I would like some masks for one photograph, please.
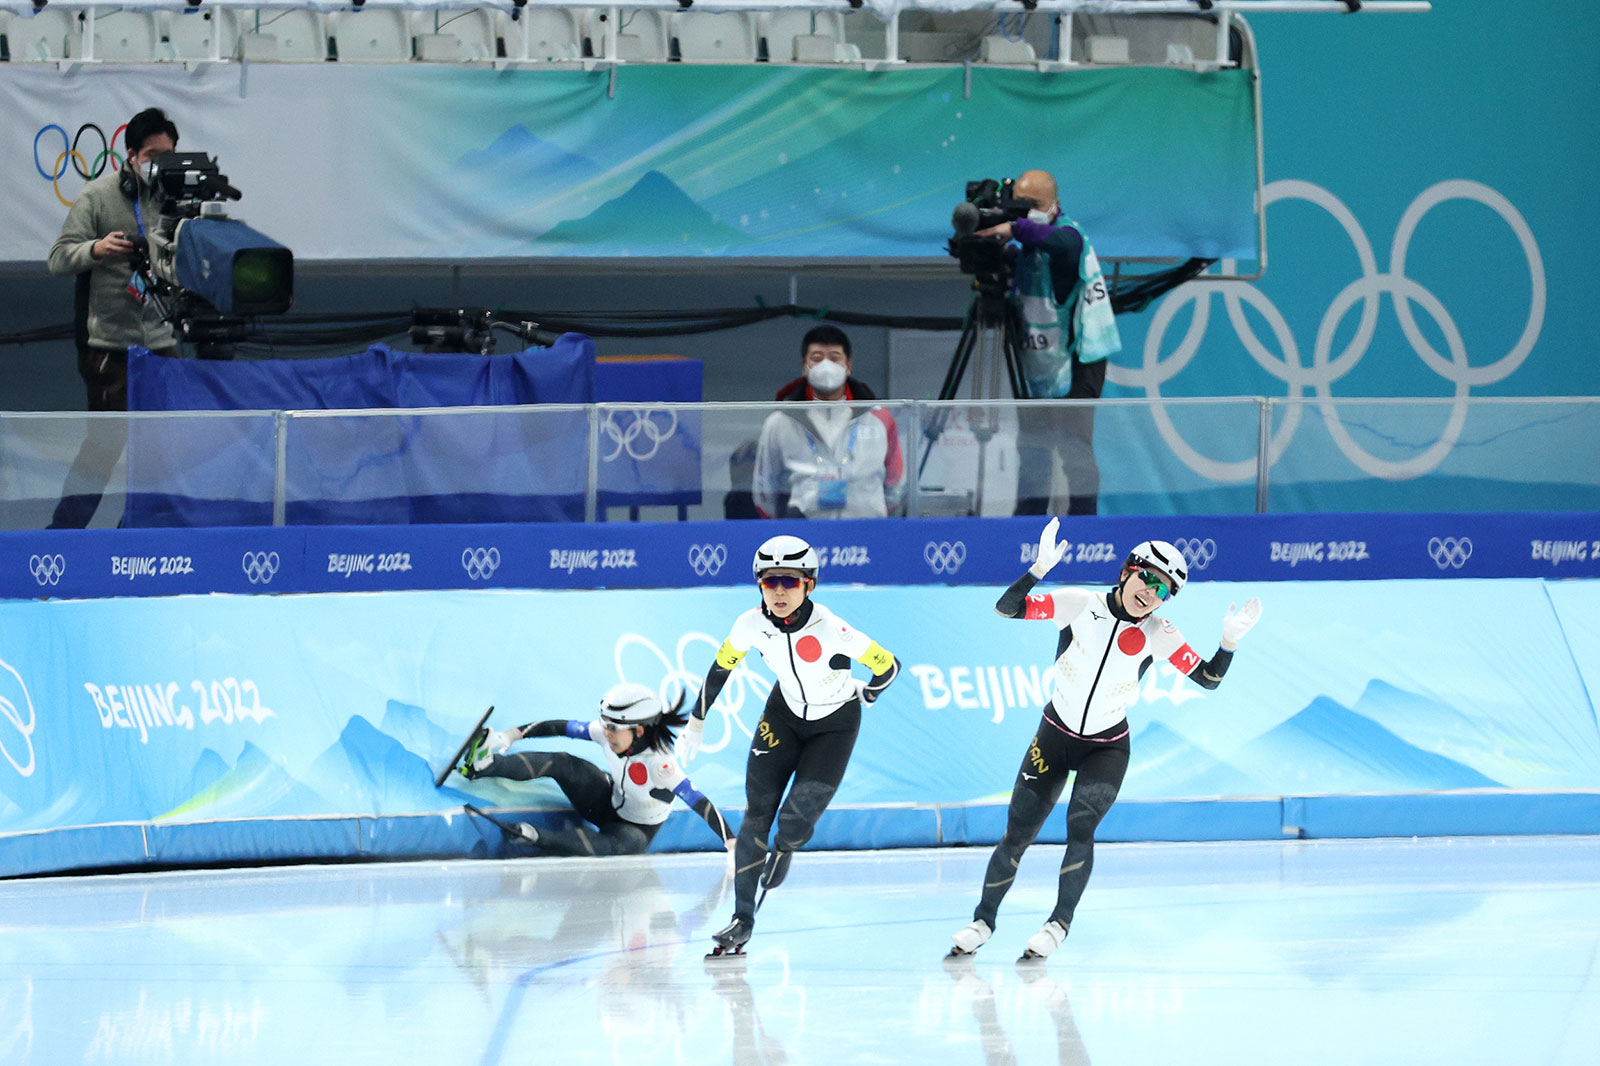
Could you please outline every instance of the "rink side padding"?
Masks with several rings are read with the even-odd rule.
[[[258,819],[236,822],[75,827],[0,836],[0,877],[112,868],[296,861],[405,860],[454,857],[505,858],[533,854],[526,849],[507,846],[500,831],[464,813],[389,817]],[[1096,840],[1114,842],[1259,840],[1441,836],[1600,835],[1600,790],[1568,793],[1485,792],[1118,802],[1102,824]],[[1001,803],[942,807],[830,808],[806,850],[868,850],[904,847],[993,846],[1004,831],[1006,808]],[[702,820],[688,811],[675,811],[655,838],[650,852],[705,851],[715,846]],[[571,826],[571,814],[559,811],[500,809],[496,814],[544,827]],[[1065,844],[1064,804],[1047,821],[1036,843]],[[743,811],[728,810],[729,822],[737,827]]]

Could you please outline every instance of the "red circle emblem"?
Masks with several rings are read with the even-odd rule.
[[[1130,628],[1123,631],[1117,639],[1119,649],[1126,655],[1135,656],[1141,653],[1146,645],[1146,637],[1139,628]]]
[[[813,636],[808,635],[801,638],[796,645],[796,651],[800,658],[808,663],[818,661],[822,653],[822,647],[819,640]]]
[[[628,775],[630,780],[636,785],[644,786],[648,780],[648,772],[645,766],[640,763],[631,763],[628,768]]]

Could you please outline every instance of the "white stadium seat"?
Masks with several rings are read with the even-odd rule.
[[[416,58],[423,61],[463,62],[493,60],[499,56],[500,29],[495,11],[480,8],[463,11],[448,10],[435,13],[431,30],[416,36]]]
[[[617,58],[627,62],[660,63],[670,60],[670,40],[666,17],[663,13],[652,10],[624,10],[619,11],[617,34]],[[598,57],[605,55],[605,35],[608,24],[605,11],[591,9],[586,13],[584,27],[591,54]]]
[[[765,44],[768,61],[775,63],[805,62],[820,63],[860,60],[861,55],[859,47],[846,43],[843,16],[837,12],[818,11],[814,12],[790,9],[763,13],[758,21],[758,31]]]
[[[96,9],[93,24],[92,57],[90,53],[89,24],[87,20],[80,21],[78,34],[74,35],[72,46],[74,55],[110,63],[145,63],[157,60],[159,34],[154,13],[112,8]]]
[[[76,37],[79,28],[76,13],[47,7],[29,16],[18,15],[13,17],[7,29],[10,57],[12,62],[56,62],[66,59],[69,54],[69,41]]]
[[[755,26],[745,14],[736,12],[697,12],[690,10],[671,14],[672,35],[677,47],[678,58],[684,63],[754,63],[758,56]]]
[[[242,34],[242,54],[246,60],[270,62],[321,62],[327,60],[327,39],[322,16],[316,12],[304,9],[261,9],[256,15],[256,30]]]
[[[578,16],[574,10],[559,8],[536,8],[530,4],[520,9],[520,17],[514,20],[508,14],[496,11],[495,18],[498,32],[504,43],[507,57],[543,61],[573,61],[583,58],[583,48]]]
[[[183,62],[205,61],[212,58],[214,54],[224,60],[236,57],[239,49],[240,21],[237,10],[229,8],[207,9],[187,9],[181,12],[165,12],[163,57],[169,60]],[[213,51],[214,38],[217,46]]]
[[[330,32],[339,62],[365,62],[388,63],[410,62],[413,51],[409,12],[401,9],[363,7],[357,10],[340,12],[330,16]]]

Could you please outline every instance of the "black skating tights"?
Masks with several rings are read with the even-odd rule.
[[[646,850],[658,827],[641,825],[619,818],[612,805],[612,782],[610,776],[591,762],[567,753],[530,751],[497,755],[491,764],[474,776],[494,776],[517,780],[549,778],[559,786],[581,818],[595,826],[581,825],[572,829],[539,829],[538,848],[560,855],[594,856],[641,854]]]

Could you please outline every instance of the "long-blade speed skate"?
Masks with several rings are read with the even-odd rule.
[[[730,924],[713,935],[714,949],[704,957],[708,960],[742,958],[745,953],[744,949],[753,932],[753,924],[750,920],[736,916]]]
[[[445,780],[454,769],[459,765],[474,741],[478,736],[495,708],[491,705],[482,715],[451,758],[437,775],[435,779],[435,788],[442,787]]]

